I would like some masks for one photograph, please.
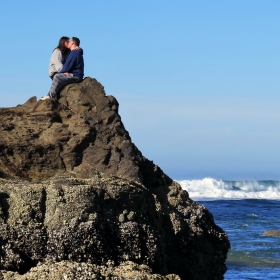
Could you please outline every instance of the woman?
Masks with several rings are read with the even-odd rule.
[[[62,68],[64,63],[65,63],[66,59],[70,52],[70,51],[68,48],[69,41],[69,37],[64,36],[60,38],[58,45],[54,50],[51,57],[49,67],[49,75],[52,80],[54,76],[54,75],[59,72]]]

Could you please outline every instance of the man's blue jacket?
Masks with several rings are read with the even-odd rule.
[[[84,66],[83,53],[83,49],[78,49],[80,50],[72,50],[68,56],[64,65],[63,66],[63,67],[59,73],[64,73],[66,72],[71,73],[76,77],[83,79],[84,73]]]

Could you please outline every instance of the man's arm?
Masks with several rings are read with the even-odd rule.
[[[76,55],[74,51],[71,51],[69,55],[66,60],[65,65],[64,63],[63,67],[59,73],[63,73],[67,72],[65,73],[71,72],[71,70],[73,67],[75,63],[76,59]]]

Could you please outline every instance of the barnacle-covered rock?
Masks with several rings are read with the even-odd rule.
[[[63,89],[58,98],[37,102],[36,98],[29,99],[25,104],[12,108],[0,108],[0,279],[152,279],[160,279],[217,280],[222,279],[226,269],[225,262],[229,245],[226,233],[215,224],[213,216],[205,207],[194,202],[182,188],[151,161],[145,158],[132,142],[128,133],[125,129],[118,113],[118,102],[113,96],[106,96],[103,86],[94,79],[86,78],[81,83],[68,85]]]

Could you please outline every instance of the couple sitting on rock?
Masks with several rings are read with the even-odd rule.
[[[55,98],[58,93],[67,85],[73,83],[77,83],[82,81],[84,74],[84,69],[83,50],[79,47],[80,41],[77,37],[73,37],[69,41],[69,37],[61,37],[57,48],[55,48],[52,54],[49,69],[49,75],[52,80],[52,84],[50,90],[47,95],[41,98],[40,100],[44,100],[52,98]]]

